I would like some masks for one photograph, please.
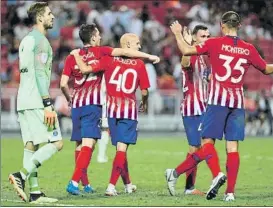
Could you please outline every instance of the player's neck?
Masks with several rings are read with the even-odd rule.
[[[44,27],[43,25],[39,25],[37,24],[32,27],[37,30],[41,33],[45,35],[46,35],[47,31]]]
[[[84,48],[90,47],[93,47],[93,45],[91,44],[86,44],[85,43]]]
[[[237,31],[233,30],[229,30],[225,32],[225,36],[238,36]]]

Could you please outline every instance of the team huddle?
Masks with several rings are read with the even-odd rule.
[[[185,194],[205,196],[208,201],[216,197],[221,186],[227,181],[227,186],[224,196],[224,201],[235,201],[235,189],[240,161],[238,149],[238,142],[244,140],[245,118],[243,88],[243,81],[246,72],[251,65],[265,74],[273,74],[273,65],[267,64],[260,56],[254,46],[240,39],[237,34],[241,21],[240,17],[237,13],[230,11],[223,14],[221,21],[221,28],[224,36],[211,38],[208,28],[204,25],[197,25],[192,32],[185,27],[181,26],[177,21],[172,24],[170,28],[175,37],[179,49],[183,55],[181,61],[182,69],[184,98],[181,104],[181,112],[189,147],[187,158],[174,169],[166,169],[165,175],[167,185],[170,195],[175,195],[176,183],[181,174],[186,173]],[[60,85],[63,93],[70,107],[73,126],[71,140],[75,142],[75,167],[66,189],[69,194],[78,195],[82,193],[93,193],[94,190],[89,181],[87,171],[92,162],[92,156],[97,142],[107,144],[108,128],[112,144],[116,149],[116,154],[113,161],[109,182],[105,192],[105,196],[117,196],[118,192],[115,187],[120,176],[125,188],[125,193],[131,194],[137,190],[137,186],[131,182],[128,165],[127,151],[129,146],[137,143],[138,112],[146,113],[148,104],[148,89],[150,85],[144,62],[140,59],[147,59],[155,64],[160,62],[159,57],[138,51],[142,48],[139,37],[131,33],[126,33],[120,37],[120,48],[113,48],[105,46],[100,46],[101,38],[99,30],[95,24],[88,25],[84,24],[80,26],[79,36],[84,46],[80,49],[73,50],[66,58]],[[24,201],[34,203],[55,203],[58,199],[48,197],[39,189],[37,169],[47,160],[63,148],[63,141],[56,113],[53,107],[49,92],[51,69],[53,54],[51,46],[46,37],[47,30],[52,28],[54,17],[46,2],[36,2],[29,8],[28,14],[33,24],[33,28],[20,44],[19,50],[20,72],[20,83],[17,102],[18,120],[20,124],[24,147],[23,167],[19,171],[9,175],[9,179],[20,198]],[[204,159],[212,173],[212,183],[206,194],[195,187],[197,165]],[[226,167],[226,175],[221,171],[217,152],[214,145],[217,139],[221,140],[225,134],[227,156]],[[139,87],[141,91],[142,99],[138,107],[135,92]],[[29,181],[30,197],[25,192],[25,181]],[[71,77],[74,81],[72,95],[68,83]],[[78,189],[80,181],[83,186],[83,190]],[[46,144],[39,148],[42,143]]]

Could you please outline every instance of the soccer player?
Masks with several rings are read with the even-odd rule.
[[[91,188],[90,193],[93,190],[89,183],[87,176],[87,169],[91,160],[92,154],[97,140],[101,138],[101,132],[100,125],[102,114],[103,94],[101,90],[101,82],[103,73],[101,72],[96,74],[92,73],[84,75],[79,71],[77,63],[73,55],[69,55],[66,60],[61,81],[61,88],[68,102],[72,102],[72,114],[73,130],[71,140],[76,142],[76,151],[75,155],[76,165],[72,178],[68,185],[66,191],[74,195],[80,195],[78,184],[81,179],[84,186],[85,187],[89,186]],[[148,54],[130,49],[124,49],[118,48],[114,49],[109,47],[99,47],[101,36],[95,24],[90,25],[81,25],[79,35],[84,45],[84,49],[76,50],[82,57],[82,61],[88,64],[90,64],[95,61],[106,55],[115,56],[126,56],[146,58],[150,59],[151,61],[158,62],[160,58]],[[74,91],[71,100],[67,83],[71,75],[75,78],[74,85]]]
[[[182,63],[183,84],[183,88],[184,98],[181,104],[181,111],[184,125],[188,141],[189,147],[189,151],[186,157],[189,157],[200,148],[201,144],[200,132],[198,129],[203,117],[205,111],[207,98],[207,86],[208,75],[207,71],[209,70],[206,64],[202,55],[196,55],[192,56],[182,56],[181,65]],[[210,37],[210,33],[207,27],[203,25],[197,25],[193,30],[193,35],[187,35],[184,40],[190,45],[196,45],[204,42]],[[186,172],[185,194],[190,195],[203,195],[205,194],[194,187],[196,178],[197,168],[196,167]],[[171,196],[176,194],[174,192],[170,192]],[[171,168],[166,171],[173,171]],[[166,176],[167,175],[171,174],[166,172]]]
[[[47,198],[44,193],[40,190],[37,179],[38,175],[37,170],[42,164],[63,148],[63,143],[56,112],[55,112],[50,98],[49,91],[51,72],[52,61],[53,55],[51,46],[46,37],[47,30],[53,27],[54,16],[51,11],[46,2],[38,2],[31,5],[28,11],[28,16],[33,23],[33,27],[29,34],[25,37],[20,44],[19,49],[20,77],[20,83],[18,93],[17,102],[18,120],[20,124],[22,137],[24,144],[24,150],[23,167],[20,171],[9,175],[10,182],[14,187],[17,193],[24,202],[28,200],[25,190],[25,181],[28,180],[30,188],[30,202],[56,202],[58,199]],[[48,143],[40,148],[39,145],[43,143]]]
[[[212,173],[213,177],[212,184],[209,189],[206,196],[208,200],[215,198],[219,189],[226,182],[226,177],[221,171],[218,156],[214,146],[216,139],[221,140],[225,133],[227,158],[226,164],[227,174],[227,187],[224,197],[224,201],[231,201],[235,200],[234,192],[239,168],[239,161],[238,142],[244,140],[244,126],[245,118],[243,88],[243,78],[250,65],[254,66],[258,70],[267,75],[273,73],[273,64],[267,64],[261,57],[253,45],[240,39],[237,35],[241,20],[239,15],[236,12],[230,11],[223,14],[221,21],[221,29],[224,37],[211,38],[204,42],[196,46],[189,46],[184,40],[182,33],[182,27],[176,20],[170,27],[175,36],[179,48],[183,55],[195,55],[208,54],[210,60],[212,71],[207,109],[203,119],[201,129],[202,145],[201,149],[194,153],[189,157],[174,170],[169,172],[167,176],[167,184],[170,191],[174,191],[176,181],[178,176],[190,169],[194,168],[199,162],[205,159]]]
[[[125,186],[125,193],[131,193],[135,191],[137,187],[131,183],[128,168],[127,151],[130,144],[136,144],[137,138],[137,114],[138,110],[136,104],[136,98],[135,93],[137,88],[140,87],[142,95],[142,99],[140,109],[143,113],[147,111],[148,93],[148,89],[150,86],[148,77],[145,66],[142,60],[136,59],[130,59],[122,57],[103,57],[98,64],[100,66],[96,66],[97,62],[90,65],[95,65],[95,69],[77,61],[80,68],[83,73],[90,72],[97,72],[103,70],[105,71],[105,76],[107,91],[107,113],[112,143],[116,148],[116,155],[114,159],[113,164],[110,182],[106,190],[105,195],[110,196],[114,196],[118,195],[115,186],[120,175]],[[126,33],[121,37],[120,42],[122,48],[129,48],[137,51],[141,48],[139,38],[136,34]],[[78,57],[75,59],[81,61]],[[75,53],[75,56],[80,56]]]

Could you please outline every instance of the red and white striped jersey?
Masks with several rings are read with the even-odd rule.
[[[252,65],[257,69],[261,71],[265,70],[266,66],[265,60],[261,58],[255,47],[251,44],[247,43],[235,36],[223,36],[225,37],[211,38],[203,43],[196,46],[197,52],[199,54],[209,54],[209,57],[211,66],[212,74],[210,82],[210,86],[208,102],[209,105],[217,105],[224,106],[232,108],[244,108],[244,100],[243,89],[244,77],[250,65]]]
[[[208,95],[207,85],[208,81],[209,71],[208,67],[204,60],[204,56],[191,56],[190,60],[190,64],[189,68],[182,69],[182,73],[183,77],[182,76],[183,88],[183,93],[184,97],[181,103],[181,112],[183,116],[190,116],[201,115],[205,112],[207,99]]]
[[[145,65],[142,60],[138,59],[127,59],[120,57],[112,57],[106,56],[99,60],[99,65],[95,63],[90,64],[93,68],[93,72],[98,72],[104,70],[104,74],[105,78],[107,94],[107,117],[112,118],[120,118],[124,119],[137,120],[138,115],[138,111],[135,93],[139,86],[141,90],[144,89],[149,89],[150,85]]]
[[[103,73],[91,73],[87,75],[83,75],[80,71],[76,63],[75,59],[73,55],[68,55],[65,61],[64,69],[63,70],[63,74],[68,76],[74,78],[74,88],[72,96],[72,107],[75,108],[81,107],[87,105],[103,105],[103,91],[101,91],[101,84]],[[107,55],[111,55],[113,49],[110,47],[100,46],[102,47],[86,47],[80,50],[80,54],[82,57],[84,62],[90,64],[99,59],[103,56]]]

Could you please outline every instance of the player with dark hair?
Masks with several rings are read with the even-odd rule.
[[[183,55],[181,62],[182,67],[183,95],[183,99],[181,103],[181,112],[188,142],[189,146],[189,151],[186,157],[189,157],[201,147],[201,141],[200,132],[198,129],[203,117],[206,108],[206,104],[208,96],[207,87],[209,72],[208,74],[209,69],[202,55],[186,56]],[[210,36],[209,30],[206,26],[202,25],[198,25],[193,29],[193,33],[191,36],[190,34],[184,37],[186,42],[190,45],[196,45],[205,42]],[[190,195],[204,195],[204,193],[195,188],[195,184],[197,169],[196,167],[186,172],[185,194]],[[169,191],[171,195],[175,195],[174,189]],[[167,172],[174,171],[171,169],[167,169],[166,175],[171,174]],[[190,33],[192,31],[186,31]]]
[[[176,20],[170,27],[175,36],[179,48],[183,55],[195,55],[208,54],[212,70],[212,74],[210,82],[210,88],[207,108],[202,122],[201,129],[202,145],[201,149],[194,153],[178,166],[180,167],[168,173],[167,178],[168,189],[171,191],[175,188],[175,183],[179,175],[195,167],[201,160],[206,160],[213,176],[212,184],[209,189],[206,196],[208,200],[215,198],[220,187],[224,184],[227,178],[227,188],[224,197],[224,201],[231,201],[235,200],[234,195],[240,160],[239,161],[238,142],[244,140],[245,118],[243,88],[243,79],[250,65],[252,65],[266,75],[273,73],[273,64],[266,64],[265,60],[261,58],[255,47],[251,44],[240,39],[237,35],[241,22],[240,16],[236,12],[230,11],[223,14],[221,21],[221,29],[224,35],[223,37],[211,38],[204,42],[196,46],[191,46],[186,43],[182,35],[182,27]],[[226,143],[227,160],[226,165],[227,173],[227,177],[221,172],[218,156],[214,146],[216,139],[222,140],[223,134],[225,135]],[[184,29],[184,35],[186,30]]]
[[[43,202],[48,203],[57,201],[57,199],[49,198],[41,191],[38,185],[38,174],[37,170],[42,164],[63,148],[63,142],[56,112],[55,112],[50,98],[49,91],[53,53],[49,42],[46,37],[47,30],[53,27],[54,16],[51,11],[46,2],[35,2],[28,10],[28,15],[33,25],[33,27],[29,34],[21,41],[19,48],[20,82],[18,93],[17,102],[18,120],[20,124],[22,137],[24,144],[24,149],[23,168],[18,172],[9,175],[9,180],[14,187],[17,193],[24,201],[29,200],[24,190],[25,186],[25,180],[29,180],[30,192],[29,202],[33,203],[39,203]],[[39,145],[43,143],[48,143],[40,148]]]
[[[125,186],[125,192],[130,194],[130,193],[135,192],[137,187],[131,183],[128,166],[127,152],[129,145],[136,144],[137,138],[137,114],[138,110],[136,104],[136,98],[135,93],[138,87],[140,87],[142,95],[140,110],[146,113],[147,109],[149,81],[146,69],[142,60],[132,58],[128,59],[123,57],[104,57],[97,63],[92,63],[91,67],[84,64],[79,57],[78,53],[76,51],[74,55],[82,73],[105,71],[105,75],[107,94],[107,115],[112,143],[116,148],[116,155],[113,162],[113,166],[109,184],[104,195],[110,196],[114,196],[118,195],[115,187],[119,177],[121,177]],[[130,33],[126,33],[121,37],[120,42],[122,49],[130,48],[137,51],[141,48],[139,37],[137,35]]]
[[[71,140],[76,142],[76,151],[75,155],[76,165],[72,178],[68,185],[66,191],[74,195],[79,195],[80,193],[78,185],[80,179],[85,187],[84,192],[92,192],[93,190],[89,183],[87,176],[87,169],[91,160],[92,154],[97,140],[101,138],[101,132],[100,125],[102,114],[103,94],[101,88],[101,84],[103,73],[98,73],[82,74],[79,70],[79,68],[73,55],[69,55],[66,59],[61,81],[61,88],[68,102],[70,102],[72,107],[72,114],[73,130]],[[127,49],[119,48],[113,48],[100,45],[101,36],[95,24],[83,25],[80,27],[79,36],[84,44],[83,48],[77,50],[82,59],[85,63],[90,64],[104,56],[121,56],[146,58],[154,62],[158,62],[160,58],[128,48]],[[70,97],[69,89],[67,84],[70,77],[74,77],[74,88],[73,95]]]

